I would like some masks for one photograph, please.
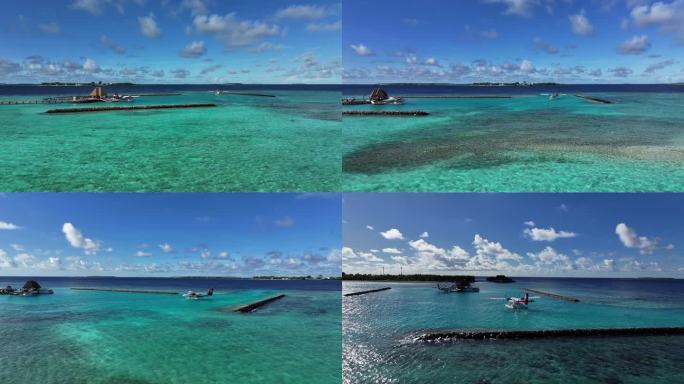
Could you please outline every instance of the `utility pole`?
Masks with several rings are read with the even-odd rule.
[[[382,274],[384,275],[385,274],[384,267],[383,265],[382,267]]]

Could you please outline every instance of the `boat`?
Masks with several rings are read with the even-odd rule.
[[[479,287],[472,285],[467,281],[460,281],[447,286],[441,286],[439,283],[437,286],[438,289],[444,293],[454,293],[479,292]]]
[[[183,296],[187,299],[194,300],[200,299],[200,298],[213,296],[213,294],[214,288],[209,288],[206,294],[201,293],[192,291],[192,290],[187,291]]]
[[[217,90],[219,89],[215,90],[215,92],[214,92],[216,96],[219,96],[223,94],[223,91],[221,90]]]
[[[557,93],[551,93],[553,94],[549,94],[549,100],[556,100],[554,99],[558,98],[559,94]]]
[[[529,294],[525,293],[524,297],[513,297],[507,298],[507,302],[505,305],[506,308],[514,310],[524,310],[528,308],[528,305],[532,300],[529,299]]]

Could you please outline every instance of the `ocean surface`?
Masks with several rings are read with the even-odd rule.
[[[0,106],[0,190],[7,191],[323,191],[339,190],[341,153],[339,86],[191,86],[150,85],[129,87],[105,87],[109,94],[181,93],[177,96],[146,96],[129,103],[7,105]],[[0,101],[15,100],[36,100],[57,95],[87,95],[93,87],[0,86]],[[219,107],[193,109],[125,111],[56,115],[44,114],[46,110],[55,108],[179,104],[214,103]],[[276,98],[224,94],[217,97],[212,91],[218,88],[231,92],[273,94]]]
[[[33,297],[0,296],[0,368],[0,384],[41,383],[64,384],[269,383],[339,383],[341,379],[341,342],[340,281],[267,281],[199,279],[57,278],[37,278],[42,286],[53,288],[56,294]],[[185,291],[189,289],[203,292],[210,287],[217,289],[213,297],[199,300],[188,300],[179,295],[140,294],[109,292],[75,291],[68,288],[84,286]],[[248,314],[240,314],[223,310],[271,296],[278,293],[286,293],[286,297]],[[21,286],[26,279],[0,277],[0,284]]]
[[[403,105],[371,106],[344,106],[343,110],[418,110],[430,112],[427,117],[344,116],[342,149],[343,163],[342,190],[354,191],[578,192],[684,191],[684,85],[569,85],[549,87],[500,87],[409,85],[383,86],[391,96],[409,96]],[[409,98],[427,95],[483,95],[512,96],[504,99],[463,99]],[[344,85],[343,94],[349,97],[367,97],[374,85]],[[573,97],[578,93],[610,100],[614,104],[596,104]],[[548,94],[556,92],[561,96],[549,101]]]
[[[343,293],[388,286],[392,290],[343,298],[343,383],[462,383],[466,384],[553,383],[684,383],[684,336],[645,336],[586,338],[560,338],[540,340],[476,340],[429,343],[412,341],[414,336],[428,331],[465,329],[510,329],[525,330],[546,329],[684,326],[684,280],[592,279],[517,278],[515,284],[477,283],[480,293],[442,294],[430,283],[343,282]],[[544,296],[536,297],[527,311],[515,311],[505,308],[505,297],[522,296],[523,287],[555,292],[579,298],[579,303],[560,301]]]

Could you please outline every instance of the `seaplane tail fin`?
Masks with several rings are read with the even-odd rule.
[[[210,288],[207,292],[207,296],[212,296],[213,294],[214,289],[212,288]]]
[[[527,305],[529,302],[529,295],[530,294],[526,293],[525,292],[524,303]]]

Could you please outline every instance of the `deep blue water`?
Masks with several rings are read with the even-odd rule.
[[[226,289],[301,290],[330,291],[341,291],[341,284],[340,280],[271,280],[196,278],[144,278],[122,277],[0,277],[0,286],[4,287],[8,284],[15,286],[22,286],[27,279],[37,280],[44,288],[91,287],[127,288],[150,288],[187,290],[185,289],[205,290],[211,287],[218,291]]]
[[[342,86],[343,95],[369,95],[372,89],[379,86],[387,91],[389,95],[445,95],[449,94],[456,95],[488,95],[492,94],[503,95],[535,94],[552,92],[565,93],[630,92],[684,92],[684,84],[567,84],[552,86],[533,86],[527,87],[503,86],[444,85],[426,84],[383,84],[379,85],[365,84],[346,84]]]

